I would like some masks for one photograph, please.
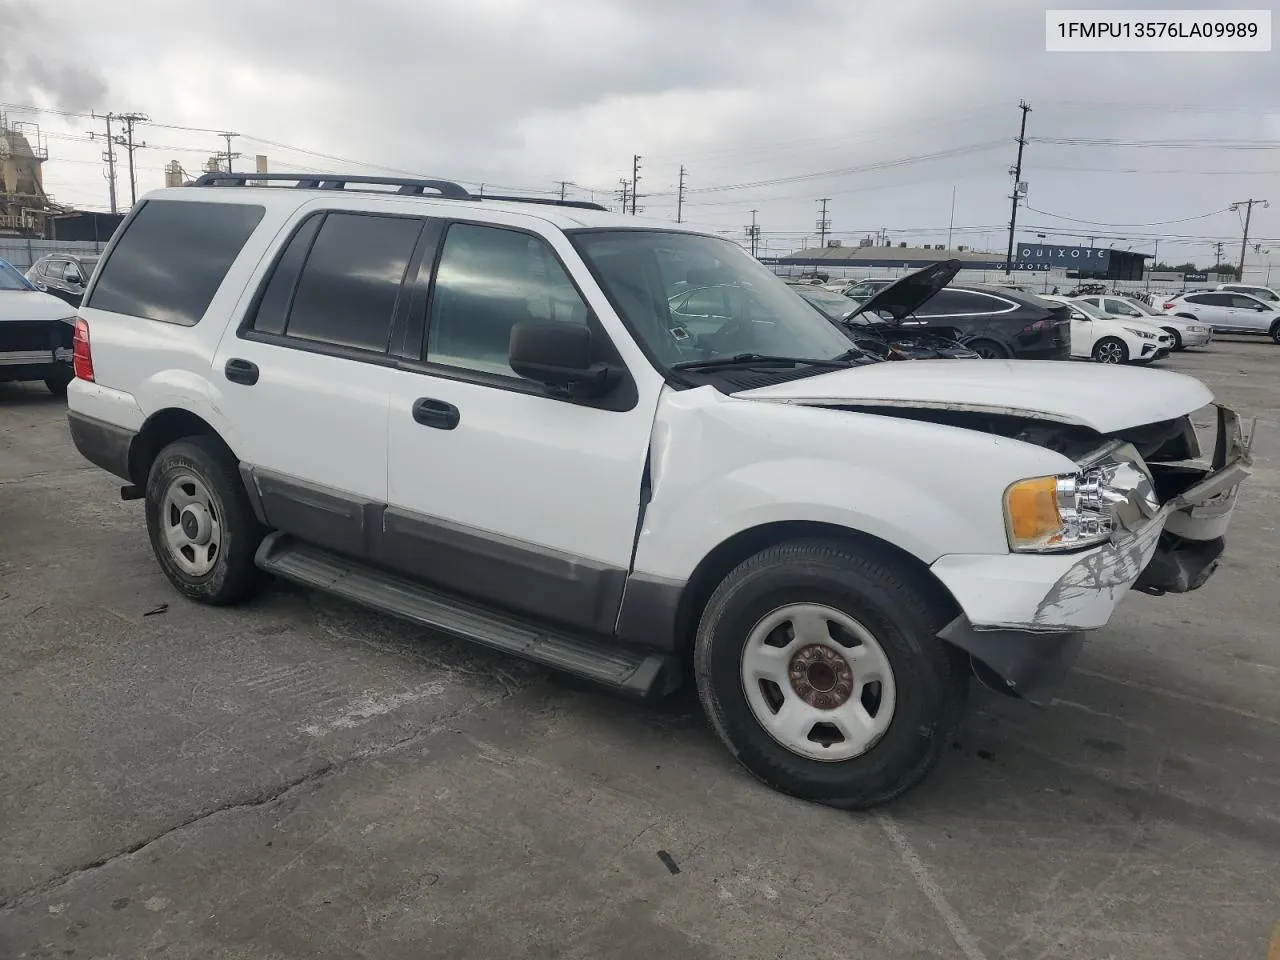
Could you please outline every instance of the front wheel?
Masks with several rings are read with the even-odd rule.
[[[1129,354],[1126,345],[1119,339],[1112,337],[1106,337],[1096,343],[1093,349],[1092,356],[1098,362],[1106,364],[1124,364],[1129,360]]]
[[[1172,351],[1182,351],[1184,348],[1180,332],[1175,328],[1171,327],[1163,328],[1171,336],[1172,342]]]
[[[187,598],[214,605],[228,605],[248,598],[265,578],[254,564],[254,556],[264,533],[253,512],[234,457],[216,438],[196,435],[173,442],[161,450],[151,468],[146,488],[145,511],[151,545],[159,564],[174,587]]]
[[[787,794],[841,808],[864,808],[887,802],[917,784],[932,769],[961,724],[967,692],[965,657],[935,636],[949,616],[941,600],[922,589],[895,559],[874,550],[831,541],[798,541],[766,549],[738,566],[717,588],[702,615],[695,644],[695,674],[701,702],[716,731],[731,752],[756,778]]]
[[[1275,322],[1270,329],[1270,336],[1275,343],[1280,344],[1280,321]]]

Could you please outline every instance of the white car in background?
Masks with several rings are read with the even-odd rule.
[[[1090,295],[1078,299],[1098,308],[1109,316],[1122,320],[1140,320],[1158,325],[1171,335],[1173,342],[1172,349],[1176,351],[1189,347],[1203,346],[1212,341],[1212,327],[1197,320],[1174,314],[1167,314],[1141,301],[1131,297]]]
[[[1280,304],[1271,304],[1251,295],[1227,291],[1198,291],[1172,297],[1163,304],[1165,313],[1194,320],[1212,327],[1215,333],[1266,334],[1280,344]]]
[[[1073,359],[1089,359],[1108,364],[1147,364],[1167,356],[1173,348],[1173,340],[1170,334],[1153,324],[1140,320],[1120,320],[1110,316],[1092,304],[1060,295],[1040,294],[1040,299],[1066,305],[1070,309],[1071,323],[1071,354]]]

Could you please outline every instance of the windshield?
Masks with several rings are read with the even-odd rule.
[[[5,261],[0,261],[0,291],[30,291],[34,289],[14,267]]]
[[[631,331],[661,367],[751,354],[830,360],[847,354],[851,342],[781,280],[733,242],[716,238],[655,230],[586,231],[572,235],[573,241]]]
[[[1107,313],[1091,303],[1083,300],[1071,300],[1071,305],[1094,319],[1112,319]]]

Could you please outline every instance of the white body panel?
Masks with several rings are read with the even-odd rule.
[[[75,309],[65,302],[51,295],[29,290],[0,290],[0,324],[10,321],[49,320],[67,318],[75,315]]]
[[[1040,361],[996,360],[960,364],[949,360],[922,360],[881,364],[833,372],[740,393],[741,397],[788,402],[946,408],[1027,414],[1058,422],[1081,424],[1104,433],[1168,419],[1198,410],[1213,400],[1210,391],[1197,379],[1176,373]]]
[[[1002,510],[1002,492],[1012,480],[1074,470],[1071,461],[1055,452],[1013,440],[922,422],[807,406],[768,403],[727,397],[710,388],[665,392],[655,421],[652,448],[653,494],[637,544],[635,571],[661,579],[683,581],[710,550],[742,530],[773,522],[810,521],[846,527],[885,539],[928,564],[946,553],[1008,553]],[[908,367],[935,361],[912,361],[881,366]],[[981,463],[972,470],[954,469],[958,463]],[[936,360],[937,366],[960,365]]]
[[[1213,291],[1214,295],[1230,295],[1245,306],[1235,305],[1230,306],[1199,303],[1187,298],[1178,298],[1165,308],[1166,313],[1191,316],[1212,327],[1215,332],[1268,333],[1280,318],[1280,312],[1271,305],[1247,295],[1228,291]]]

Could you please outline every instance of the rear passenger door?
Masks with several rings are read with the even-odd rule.
[[[247,468],[269,525],[355,557],[369,554],[377,516],[387,494],[387,408],[391,361],[388,354],[393,328],[408,306],[405,282],[417,266],[426,219],[331,208],[307,212],[286,229],[290,236],[267,271],[240,324],[222,337],[211,378],[223,387],[222,403],[240,432],[238,455]]]
[[[1184,298],[1184,303],[1191,304],[1198,319],[1210,325],[1216,330],[1234,329],[1234,320],[1232,307],[1232,295],[1227,293],[1207,293],[1190,295]]]
[[[388,507],[383,527],[384,562],[423,580],[514,611],[602,633],[612,632],[636,537],[651,429],[663,380],[651,367],[628,366],[599,316],[610,307],[563,234],[525,229],[523,219],[511,225],[452,222],[447,227],[418,335],[406,337],[405,362],[395,374],[390,406]],[[622,370],[622,380],[609,395],[590,401],[553,396],[542,386],[517,376],[507,363],[510,332],[515,323],[534,320],[586,325],[591,330],[596,358]]]

